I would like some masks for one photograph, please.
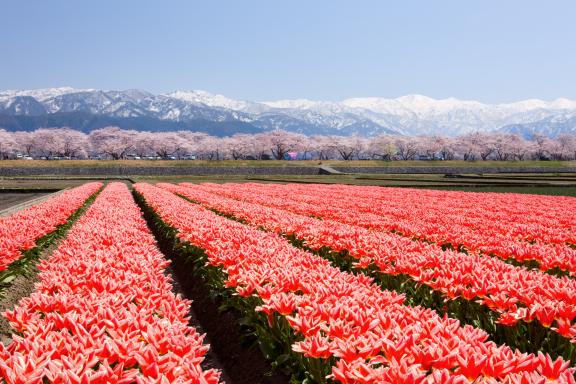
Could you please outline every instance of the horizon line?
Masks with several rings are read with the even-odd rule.
[[[65,86],[31,88],[7,89],[0,89],[0,94],[14,92],[12,93],[55,90],[67,90],[83,92],[97,91],[108,92],[115,92],[138,91],[149,93],[156,96],[167,96],[173,93],[180,92],[204,92],[212,96],[221,96],[232,100],[258,103],[263,104],[284,101],[299,101],[318,102],[339,103],[355,99],[376,99],[397,101],[399,99],[411,97],[420,97],[436,101],[452,101],[478,103],[493,106],[519,103],[529,101],[536,101],[550,103],[561,101],[568,101],[576,103],[576,99],[572,99],[568,97],[560,96],[553,99],[546,99],[535,97],[531,97],[523,99],[518,99],[514,101],[496,102],[487,102],[479,99],[461,98],[453,96],[437,98],[421,93],[409,93],[394,97],[390,97],[374,95],[358,96],[347,97],[339,100],[317,99],[312,99],[304,97],[272,99],[262,100],[257,101],[246,98],[237,98],[228,96],[224,93],[220,92],[214,92],[203,89],[175,89],[170,91],[160,92],[155,92],[147,90],[143,88],[132,88],[118,89],[73,87],[73,86],[63,85]]]

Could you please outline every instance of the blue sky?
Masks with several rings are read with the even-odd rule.
[[[576,98],[576,1],[491,0],[383,1],[273,1],[111,0],[89,1],[0,1],[0,89],[20,89],[65,86],[111,89],[141,88],[157,93],[180,89],[203,89],[236,98],[261,101],[284,98],[302,98],[336,100],[358,96],[396,97],[416,93],[438,98],[454,97],[492,102],[500,102],[531,98],[553,99],[559,97]]]

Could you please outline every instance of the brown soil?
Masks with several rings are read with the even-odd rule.
[[[202,365],[203,369],[217,368],[222,371],[222,379],[228,384],[287,384],[291,381],[289,376],[278,373],[271,373],[272,369],[271,362],[266,359],[255,342],[249,342],[247,337],[240,324],[240,314],[231,308],[221,312],[222,298],[213,294],[205,282],[195,273],[192,263],[188,262],[175,251],[173,240],[167,239],[156,226],[149,210],[145,206],[141,205],[142,210],[150,228],[156,237],[158,246],[172,263],[167,272],[172,274],[176,292],[193,301],[190,310],[192,319],[190,324],[206,335],[205,342],[210,345],[210,351]]]
[[[37,276],[38,274],[37,264],[40,260],[47,259],[57,247],[59,243],[59,240],[42,251],[40,255],[39,259],[29,265],[29,271],[25,274],[17,276],[11,283],[11,285],[4,289],[0,294],[0,313],[14,308],[22,298],[29,296],[33,292],[35,291],[35,284],[38,280]],[[0,342],[6,345],[11,342],[12,329],[4,316],[0,316]]]
[[[228,384],[233,382],[227,375],[223,365],[218,359],[211,344],[209,336],[207,334],[203,342],[206,344],[210,344],[210,348],[204,358],[202,365],[203,370],[216,369],[222,372],[220,379]],[[183,297],[187,296],[174,273],[172,266],[170,265],[166,270],[166,274],[170,275],[173,279],[173,293],[181,295]],[[194,327],[199,334],[206,334],[206,331],[198,320],[192,305],[190,309],[190,317],[189,326]]]
[[[228,384],[285,384],[289,383],[289,377],[281,374],[270,374],[271,368],[270,362],[266,360],[256,344],[248,345],[244,342],[245,338],[240,327],[238,314],[233,309],[222,312],[218,310],[222,303],[219,299],[213,297],[203,283],[195,278],[191,266],[176,256],[173,256],[171,269],[178,291],[193,301],[190,310],[193,319],[190,323],[201,332],[207,334],[205,342],[210,344],[210,351],[202,365],[204,369],[217,368],[223,372],[222,379]],[[165,254],[172,255],[166,249]]]

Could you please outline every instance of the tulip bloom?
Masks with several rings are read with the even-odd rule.
[[[223,213],[232,215],[254,226],[270,231],[293,236],[303,242],[306,247],[319,251],[326,247],[337,252],[343,251],[358,262],[353,266],[360,269],[373,267],[381,273],[389,275],[408,275],[415,281],[443,294],[448,299],[461,298],[478,302],[499,314],[499,324],[512,326],[519,321],[537,321],[546,327],[551,327],[563,336],[576,341],[576,326],[570,325],[576,315],[576,280],[568,277],[561,278],[509,264],[496,258],[458,252],[385,232],[375,231],[329,219],[321,220],[310,216],[297,214],[285,209],[270,207],[273,198],[267,198],[265,204],[256,196],[236,190],[231,190],[225,185],[215,188],[203,185],[191,187],[188,183],[179,186],[161,183],[160,187],[188,198]]]
[[[56,230],[59,225],[65,224],[69,217],[85,203],[87,199],[102,187],[101,183],[93,182],[63,192],[41,203],[15,213],[6,217],[0,217],[0,272],[8,268],[10,264],[22,257],[22,252],[33,248],[37,240]]]
[[[15,332],[9,345],[4,348],[0,343],[0,376],[7,384],[26,383],[183,383],[214,384],[219,382],[219,373],[212,370],[204,371],[199,367],[209,347],[203,344],[203,336],[187,325],[189,302],[173,294],[170,278],[163,274],[168,264],[156,246],[155,240],[127,187],[121,183],[111,183],[104,189],[85,213],[73,226],[59,246],[48,259],[40,262],[37,290],[5,314]]]
[[[148,184],[137,183],[135,189],[166,224],[176,229],[178,239],[205,250],[208,265],[222,268],[226,276],[226,287],[232,287],[243,297],[261,294],[262,305],[256,309],[267,314],[284,317],[299,340],[292,346],[292,350],[303,355],[323,361],[337,361],[332,368],[332,378],[343,383],[464,383],[468,382],[505,383],[526,382],[539,383],[548,379],[568,383],[574,383],[574,371],[561,359],[541,358],[489,342],[486,332],[470,326],[461,326],[457,320],[440,316],[434,311],[419,307],[410,307],[403,304],[403,296],[380,288],[368,276],[350,274],[331,266],[327,260],[290,245],[287,240],[274,233],[267,233],[220,216],[196,204],[189,203],[168,191]]]

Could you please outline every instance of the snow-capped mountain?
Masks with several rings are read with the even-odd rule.
[[[555,137],[562,134],[571,134],[576,135],[576,111],[572,110],[573,111],[548,117],[538,121],[528,123],[507,125],[498,130],[505,133],[511,133],[520,135],[526,137],[530,137],[536,134],[543,134],[551,137]]]
[[[12,90],[0,91],[0,101],[6,98],[11,98],[19,96],[27,96],[32,97],[37,100],[41,102],[48,99],[58,96],[70,93],[87,92],[94,91],[94,89],[77,89],[70,87],[60,87],[58,88],[37,89],[33,90]]]
[[[181,100],[186,102],[228,109],[250,113],[260,113],[268,109],[264,104],[254,102],[234,100],[222,95],[214,94],[200,90],[195,90],[191,91],[176,91],[165,95],[165,96]]]
[[[106,125],[145,130],[169,130],[182,129],[206,131],[215,135],[233,134],[237,132],[251,133],[275,129],[282,129],[310,134],[367,135],[390,134],[419,135],[456,135],[474,131],[493,131],[512,132],[528,135],[537,132],[552,136],[567,132],[573,132],[576,113],[576,101],[562,98],[551,101],[533,99],[504,104],[488,104],[451,98],[439,100],[419,95],[409,95],[391,99],[375,97],[352,98],[337,102],[301,99],[258,102],[233,99],[225,96],[198,90],[173,92],[159,95],[140,90],[112,91],[63,87],[49,89],[0,91],[0,126],[11,130],[32,129],[44,126],[64,125],[83,130],[93,129]]]

